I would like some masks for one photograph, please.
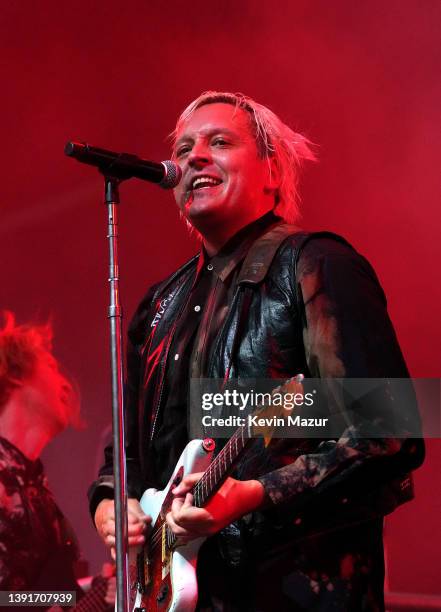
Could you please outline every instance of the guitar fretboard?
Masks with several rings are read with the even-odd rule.
[[[214,493],[231,470],[234,464],[246,447],[252,440],[249,435],[248,430],[245,426],[239,427],[212,462],[195,486],[193,490],[194,502],[194,506],[201,508],[205,505],[210,497]]]
[[[250,436],[247,428],[240,426],[215,458],[194,487],[193,492],[193,504],[195,507],[202,508],[211,496],[217,489],[228,474],[239,457],[245,449],[253,440]],[[173,548],[177,542],[177,538],[167,525],[165,534],[166,536],[166,543],[169,549]]]

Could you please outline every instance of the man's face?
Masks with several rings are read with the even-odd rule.
[[[186,218],[203,234],[205,228],[232,226],[238,229],[273,208],[274,197],[270,192],[270,174],[268,160],[259,158],[256,142],[252,134],[248,112],[226,103],[215,103],[205,105],[196,110],[178,131],[174,151],[174,158],[181,167],[183,174],[181,182],[175,190],[175,198],[180,209]]]
[[[75,425],[79,424],[79,400],[70,382],[60,371],[57,362],[50,353],[42,352],[39,356],[34,374],[30,380],[24,383],[28,390],[28,396],[32,404],[31,409],[47,422],[50,429],[56,432],[64,429],[70,424]]]

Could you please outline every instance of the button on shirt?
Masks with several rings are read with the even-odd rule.
[[[161,488],[165,487],[182,452],[189,440],[187,425],[187,405],[190,379],[203,377],[208,368],[211,354],[215,347],[216,338],[229,309],[242,263],[254,241],[280,220],[270,211],[269,213],[242,229],[226,243],[216,255],[210,259],[202,247],[193,283],[187,299],[187,303],[177,323],[168,358],[163,395],[152,449],[153,471],[157,485]]]

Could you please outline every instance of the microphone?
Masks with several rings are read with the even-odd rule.
[[[64,151],[67,156],[72,157],[83,163],[95,166],[104,174],[123,180],[134,177],[151,182],[156,183],[161,187],[165,189],[170,189],[176,187],[181,179],[182,173],[180,167],[174,162],[169,160],[159,163],[148,161],[131,154],[125,153],[118,153],[104,149],[94,147],[86,143],[67,142]]]

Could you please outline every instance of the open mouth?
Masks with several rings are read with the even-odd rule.
[[[201,197],[204,193],[209,193],[211,189],[214,189],[223,183],[222,179],[208,175],[199,175],[192,178],[190,182],[187,183],[187,187],[185,192],[183,195],[183,205],[184,209],[189,209],[195,197],[200,193]]]
[[[221,184],[222,180],[217,178],[206,175],[200,175],[192,179],[191,184],[191,189],[194,191],[205,189],[209,189],[217,186]]]

